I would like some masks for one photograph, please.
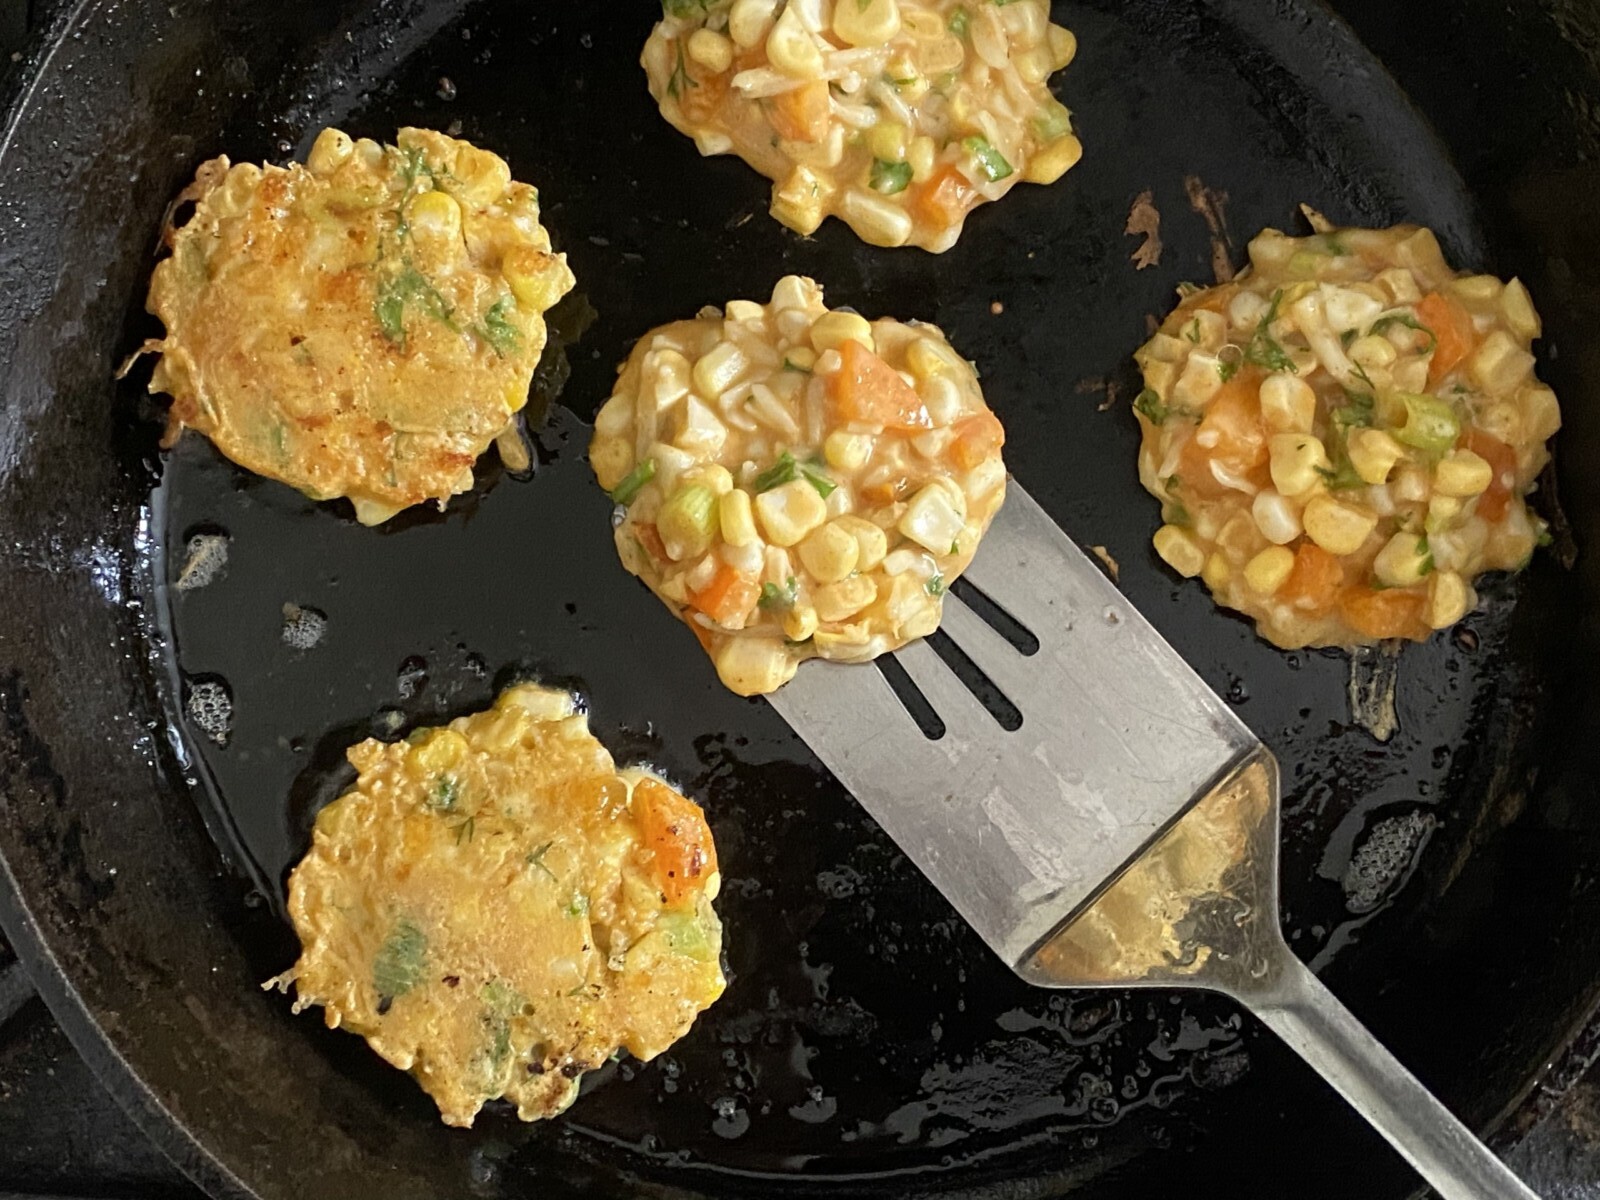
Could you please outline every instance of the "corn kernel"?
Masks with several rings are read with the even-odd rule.
[[[797,663],[779,638],[773,637],[734,636],[728,638],[716,652],[715,663],[719,677],[726,686],[737,695],[754,696],[772,692],[793,677]]]
[[[898,0],[853,0],[852,3],[835,3],[832,24],[833,32],[846,43],[853,46],[880,45],[889,41],[899,33],[902,23]]]
[[[735,0],[729,12],[728,33],[732,40],[742,49],[751,49],[763,42],[771,28],[778,5],[778,0]]]
[[[733,490],[734,482],[731,471],[717,463],[704,463],[691,468],[682,474],[679,481],[682,486],[703,486],[719,499]]]
[[[1203,409],[1224,385],[1218,367],[1218,359],[1212,354],[1197,350],[1191,354],[1185,367],[1173,387],[1173,403],[1181,407],[1193,410]]]
[[[1316,394],[1309,385],[1295,376],[1280,373],[1269,376],[1260,386],[1259,396],[1262,415],[1269,428],[1282,434],[1304,434],[1312,431],[1316,409]]]
[[[435,773],[452,769],[461,763],[470,749],[466,740],[460,733],[450,729],[433,729],[425,732],[419,740],[411,745],[407,755],[408,765],[414,764],[425,773]]]
[[[453,173],[454,181],[453,189],[469,203],[479,208],[487,208],[501,198],[512,183],[511,171],[507,163],[497,155],[471,146],[463,146],[458,155]]]
[[[1522,349],[1510,335],[1501,329],[1489,334],[1469,363],[1470,374],[1479,387],[1488,392],[1505,392],[1513,390],[1531,374],[1535,361],[1532,354]]]
[[[1384,484],[1397,462],[1405,456],[1405,449],[1388,433],[1373,429],[1359,429],[1350,434],[1347,444],[1348,453],[1352,465],[1363,482],[1373,485]]]
[[[1043,185],[1052,184],[1080,162],[1083,156],[1083,147],[1081,141],[1076,135],[1066,134],[1041,149],[1028,160],[1022,172],[1023,179],[1028,182]]]
[[[963,534],[966,514],[964,500],[957,488],[941,486],[947,481],[939,479],[925,486],[914,496],[897,525],[900,532],[935,555],[947,555]]]
[[[815,607],[820,621],[832,623],[847,620],[874,602],[877,596],[877,585],[871,578],[861,575],[854,575],[819,589],[815,594]]]
[[[888,552],[887,535],[881,527],[861,517],[846,515],[833,520],[832,525],[847,532],[857,543],[858,554],[856,569],[864,572],[873,570],[883,562]]]
[[[814,233],[824,219],[826,206],[836,189],[834,184],[809,167],[802,165],[796,167],[782,184],[774,183],[770,213],[776,220],[804,236]]]
[[[1411,270],[1403,268],[1389,268],[1378,273],[1375,278],[1394,305],[1414,305],[1422,300],[1422,293]]]
[[[852,187],[845,190],[839,208],[839,214],[861,239],[872,245],[892,248],[906,245],[915,226],[911,215],[899,204],[864,188]]]
[[[1454,571],[1442,571],[1435,574],[1430,590],[1427,618],[1429,626],[1436,630],[1446,629],[1462,619],[1475,601],[1471,590],[1461,576]]]
[[[1214,553],[1207,559],[1201,574],[1202,579],[1213,592],[1218,592],[1227,587],[1232,578],[1232,566],[1221,553]]]
[[[1071,31],[1059,25],[1050,24],[1047,34],[1047,44],[1051,52],[1053,65],[1056,70],[1062,69],[1072,62],[1077,53],[1077,39]]]
[[[353,156],[354,143],[348,135],[335,128],[326,128],[317,137],[307,159],[307,167],[314,174],[321,176],[331,175]]]
[[[756,498],[755,507],[767,540],[780,548],[795,546],[825,521],[827,516],[825,502],[808,480],[793,480],[763,493]]]
[[[848,530],[840,528],[836,521],[814,530],[799,546],[799,556],[806,569],[816,581],[822,584],[831,584],[843,579],[856,570],[859,557],[859,548],[856,540]]]
[[[896,121],[880,120],[868,133],[866,141],[869,149],[875,158],[887,162],[898,162],[904,159],[908,148],[907,128]]]
[[[715,346],[695,363],[692,374],[695,390],[701,396],[709,400],[714,400],[732,387],[751,368],[750,360],[736,344],[730,341],[722,341]]]
[[[906,161],[912,166],[912,177],[915,182],[923,182],[932,175],[937,155],[937,145],[931,137],[923,135],[911,140],[906,152]]]
[[[1530,342],[1539,338],[1542,332],[1542,323],[1526,288],[1519,279],[1513,279],[1506,287],[1500,298],[1501,314],[1517,337]]]
[[[735,46],[728,37],[707,28],[700,28],[690,35],[687,46],[687,55],[690,60],[706,68],[712,75],[719,75],[731,68]]]
[[[519,307],[531,312],[542,313],[555,305],[575,284],[576,280],[563,255],[548,254],[530,245],[518,245],[507,250],[502,261],[502,272],[516,297]]]
[[[1433,566],[1426,538],[1410,533],[1401,532],[1394,535],[1379,552],[1373,562],[1374,574],[1381,583],[1388,587],[1407,587],[1421,580]]]
[[[1536,385],[1525,390],[1521,396],[1523,422],[1528,440],[1541,443],[1558,433],[1562,423],[1559,405],[1555,393],[1549,388],[1542,385]]]
[[[459,240],[462,234],[462,215],[460,205],[446,193],[439,191],[428,191],[415,196],[408,205],[408,218],[414,232],[419,235],[444,240]]]
[[[1482,406],[1477,413],[1474,421],[1479,430],[1509,445],[1514,445],[1522,440],[1523,415],[1520,406],[1511,402],[1498,402]]]
[[[876,348],[870,323],[859,314],[837,310],[826,313],[814,322],[810,331],[810,340],[816,352],[820,354],[832,349],[836,349],[846,341],[854,340],[874,352]]]
[[[1394,344],[1387,337],[1380,335],[1370,335],[1356,339],[1349,349],[1349,357],[1363,369],[1370,370],[1392,366],[1398,357],[1398,352]]]
[[[760,539],[754,523],[752,506],[749,494],[741,490],[730,490],[719,497],[718,506],[721,535],[724,541],[731,545],[741,547],[759,544]]]
[[[1307,505],[1302,517],[1306,533],[1319,547],[1338,557],[1357,552],[1376,528],[1378,518],[1373,513],[1333,499],[1326,494],[1314,496]]]
[[[768,60],[775,69],[791,77],[809,80],[822,77],[824,66],[821,51],[811,34],[800,21],[796,6],[787,4],[767,37],[766,48]]]
[[[590,448],[590,463],[599,484],[606,492],[615,489],[632,470],[635,464],[633,444],[627,438],[597,438]]]
[[[1275,594],[1287,580],[1295,565],[1295,554],[1285,546],[1275,545],[1263,550],[1253,557],[1244,569],[1245,580],[1249,587],[1260,595],[1269,596]]]
[[[810,638],[816,633],[819,624],[817,610],[809,605],[797,605],[785,612],[782,623],[785,635],[790,641],[803,642]]]
[[[825,460],[830,467],[845,473],[853,473],[862,469],[870,459],[874,447],[873,438],[867,435],[850,433],[842,430],[836,430],[828,435],[824,443],[823,451]]]
[[[1300,536],[1303,530],[1299,511],[1293,503],[1274,489],[1264,489],[1256,495],[1252,503],[1252,517],[1256,526],[1266,539],[1276,545],[1287,545]]]
[[[1190,533],[1179,527],[1169,524],[1161,527],[1154,536],[1153,544],[1159,556],[1173,569],[1186,578],[1191,578],[1201,573],[1206,565],[1206,554]]]
[[[1446,455],[1437,465],[1434,472],[1434,489],[1443,495],[1464,498],[1476,496],[1487,490],[1493,481],[1493,468],[1484,458],[1469,450],[1455,450]]]
[[[1496,277],[1488,275],[1475,275],[1452,280],[1448,288],[1462,303],[1475,307],[1486,307],[1499,301],[1504,285]]]
[[[1299,496],[1313,489],[1322,479],[1321,472],[1332,468],[1324,443],[1309,434],[1280,434],[1272,437],[1269,442],[1271,476],[1276,489],[1285,496]]]

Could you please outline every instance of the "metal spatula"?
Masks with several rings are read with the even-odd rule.
[[[1274,757],[1016,483],[966,578],[1032,638],[950,594],[942,629],[1021,713],[1022,724],[1009,732],[926,642],[899,651],[897,659],[944,726],[943,737],[931,741],[880,670],[813,661],[771,699],[776,708],[993,949],[1024,979],[1044,987],[1194,987],[1225,993],[1252,1011],[1301,1055],[1402,1153],[1445,1200],[1537,1200],[1532,1193],[1375,1039],[1288,949],[1277,919],[1279,779]]]

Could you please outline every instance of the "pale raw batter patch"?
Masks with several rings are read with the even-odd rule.
[[[712,837],[698,808],[652,774],[616,766],[566,692],[521,685],[506,691],[491,709],[391,744],[367,740],[348,754],[360,774],[354,788],[318,814],[311,850],[290,879],[290,913],[304,948],[299,962],[272,985],[296,985],[296,1010],[323,1005],[327,1024],[361,1034],[384,1060],[414,1075],[450,1125],[469,1126],[485,1101],[504,1097],[525,1121],[555,1116],[576,1099],[580,1077],[623,1049],[644,1060],[664,1052],[723,991],[720,923],[711,905],[720,883]]]
[[[774,691],[809,657],[863,662],[936,630],[946,589],[968,566],[1005,495],[1004,430],[986,403],[974,369],[933,326],[829,310],[815,282],[791,275],[777,282],[770,304],[738,301],[647,333],[623,367],[613,395],[598,415],[589,454],[599,482],[624,507],[614,532],[622,562],[696,631],[728,688],[746,696]]]
[[[668,122],[694,139],[702,154],[735,153],[774,182],[771,215],[802,234],[812,234],[828,215],[839,216],[867,243],[943,252],[954,245],[972,208],[999,199],[1019,182],[1052,183],[1078,162],[1083,153],[1068,111],[1050,92],[1048,77],[1073,59],[1077,42],[1068,30],[1050,23],[1047,0],[664,0],[665,13],[642,53],[650,88]]]
[[[188,427],[204,433],[232,461],[320,500],[349,497],[361,522],[373,525],[430,498],[440,504],[473,486],[473,464],[499,434],[517,438],[511,418],[522,408],[547,335],[542,316],[574,283],[539,220],[538,194],[494,154],[427,130],[402,129],[394,147],[327,129],[319,136],[305,165],[259,167],[218,158],[204,164],[177,203],[194,202],[194,214],[165,237],[173,253],[154,270],[148,308],[166,325],[166,337],[145,347],[161,355],[149,388],[172,395],[167,442]]]

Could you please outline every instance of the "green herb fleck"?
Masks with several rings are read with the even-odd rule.
[[[374,306],[375,317],[385,338],[404,349],[406,341],[405,314],[407,304],[416,304],[428,315],[454,330],[453,311],[441,292],[407,260],[400,271],[379,286]]]
[[[885,195],[893,195],[905,191],[911,181],[913,172],[910,164],[906,162],[891,162],[875,158],[870,171],[869,186],[875,191]]]
[[[966,38],[970,27],[970,15],[965,7],[958,7],[950,17],[947,27],[950,33],[959,38]]]
[[[1198,315],[1189,326],[1185,329],[1184,334],[1185,338],[1194,344],[1198,345],[1201,339],[1201,323]]]
[[[935,573],[925,582],[925,589],[929,595],[936,598],[942,596],[946,590],[945,578],[942,573]]]
[[[1389,328],[1398,325],[1423,333],[1428,339],[1428,343],[1423,350],[1424,354],[1432,353],[1439,342],[1434,331],[1409,313],[1398,312],[1380,316],[1368,332],[1369,336],[1382,334]]]
[[[391,1001],[407,993],[421,981],[426,958],[427,942],[423,933],[409,920],[402,919],[383,943],[374,960],[373,967],[373,983],[381,1001]]]
[[[580,893],[575,893],[571,898],[565,908],[565,912],[568,917],[575,919],[588,916],[590,909],[590,901],[587,895]]]
[[[541,871],[553,881],[558,877],[545,863],[545,857],[553,846],[553,841],[547,841],[529,854],[526,859],[527,864]]]
[[[675,99],[679,99],[687,89],[698,88],[699,85],[689,73],[687,69],[683,38],[675,39],[676,55],[676,64],[669,78],[667,89],[669,95]],[[673,0],[664,0],[665,5]],[[691,4],[699,0],[690,0]]]
[[[798,600],[798,582],[796,577],[790,575],[782,588],[770,582],[763,584],[757,607],[766,611],[791,609]]]
[[[655,459],[650,458],[639,464],[611,491],[610,497],[616,504],[629,505],[641,489],[654,478],[656,471]]]
[[[1269,333],[1270,327],[1278,318],[1283,298],[1283,290],[1279,289],[1274,294],[1268,309],[1263,316],[1244,351],[1244,359],[1272,371],[1286,371],[1292,374],[1299,374],[1292,359]]]
[[[1353,345],[1358,335],[1358,331],[1354,329],[1349,329],[1340,335],[1340,341],[1343,348],[1347,350]]]
[[[837,484],[822,471],[812,466],[805,466],[800,468],[801,473],[823,499],[827,499],[837,488]]]
[[[516,350],[520,342],[521,333],[507,318],[507,313],[516,306],[512,297],[503,297],[492,306],[485,315],[483,324],[474,331],[501,357]]]
[[[455,827],[456,837],[456,845],[460,846],[464,841],[471,842],[475,836],[475,817],[469,816]]]
[[[1240,361],[1236,359],[1219,359],[1217,366],[1217,371],[1221,380],[1224,384],[1230,381],[1237,373],[1241,365]]]
[[[1163,403],[1158,393],[1152,389],[1146,388],[1136,397],[1133,406],[1136,411],[1158,426],[1164,423],[1173,411]]]
[[[455,808],[461,790],[460,780],[452,776],[441,776],[436,782],[427,803],[429,807],[445,811]]]

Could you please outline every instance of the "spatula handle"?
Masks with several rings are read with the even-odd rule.
[[[1414,1166],[1443,1200],[1539,1200],[1534,1194],[1390,1053],[1285,946],[1280,978],[1267,994],[1251,996],[1247,1002],[1256,1015],[1298,1053],[1360,1113]]]

